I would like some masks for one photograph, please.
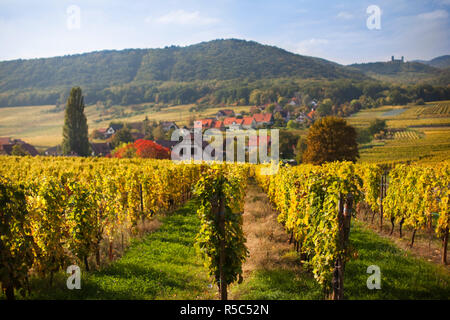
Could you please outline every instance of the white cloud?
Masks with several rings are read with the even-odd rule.
[[[167,24],[188,25],[209,25],[215,23],[219,21],[218,19],[209,17],[201,16],[199,11],[188,12],[183,10],[176,10],[178,11],[173,11],[166,14],[155,19],[147,18],[145,22],[150,22],[154,21],[160,24]]]
[[[299,45],[304,46],[315,46],[329,43],[327,39],[320,39],[312,38],[308,40],[304,40],[299,43]]]
[[[447,11],[443,10],[435,10],[435,11],[424,13],[418,15],[418,18],[425,20],[431,20],[447,18],[448,16],[448,15]]]
[[[347,20],[353,19],[354,17],[354,15],[350,13],[343,11],[342,11],[338,13],[337,18]]]
[[[313,38],[310,39],[301,41],[297,45],[295,51],[300,54],[315,55],[322,53],[322,52],[321,48],[328,44],[329,42],[327,39]]]

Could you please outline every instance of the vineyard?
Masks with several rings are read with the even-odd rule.
[[[397,165],[389,172],[390,188],[386,187],[387,177],[383,167],[378,165],[354,165],[350,163],[331,163],[320,167],[307,165],[295,167],[282,167],[277,175],[267,176],[256,174],[257,180],[267,193],[270,200],[279,212],[278,221],[284,225],[287,232],[291,234],[291,238],[297,251],[301,253],[302,260],[306,267],[311,269],[316,279],[327,291],[331,291],[331,299],[343,298],[343,270],[346,262],[354,254],[348,244],[351,220],[357,208],[367,205],[372,215],[372,220],[377,214],[381,222],[384,217],[392,222],[392,231],[396,222],[399,226],[400,232],[403,225],[411,227],[414,231],[411,241],[413,247],[416,231],[427,228],[434,230],[438,238],[442,239],[442,262],[446,265],[450,217],[449,202],[450,168],[448,163],[433,167]]]
[[[424,117],[448,117],[450,114],[450,102],[438,102],[434,104],[424,107],[418,108],[416,111],[417,116]]]
[[[299,257],[297,263],[310,272],[330,299],[344,299],[345,295],[346,264],[357,258],[358,253],[350,244],[356,212],[363,210],[381,223],[384,219],[400,229],[407,227],[414,230],[411,242],[413,247],[415,234],[423,230],[433,230],[436,238],[442,240],[442,262],[446,264],[450,215],[449,207],[450,165],[447,161],[437,165],[363,165],[346,162],[325,164],[321,166],[303,165],[292,167],[280,165],[276,174],[268,175],[266,165],[178,164],[163,160],[137,160],[62,158],[1,157],[0,165],[1,245],[0,282],[7,298],[14,299],[16,290],[26,296],[30,277],[49,279],[72,264],[83,265],[86,271],[99,268],[104,260],[112,262],[115,251],[126,251],[130,238],[140,233],[146,222],[161,216],[170,217],[171,213],[193,198],[200,226],[192,240],[208,274],[217,286],[220,299],[228,299],[228,287],[234,283],[242,283],[242,267],[249,257],[243,225],[244,200],[248,181],[255,178],[278,213],[278,221],[284,228]]]
[[[394,133],[394,139],[410,140],[414,140],[419,139],[419,135],[414,131],[399,131]]]

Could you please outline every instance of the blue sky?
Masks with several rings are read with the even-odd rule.
[[[140,48],[153,48],[171,45],[187,45],[219,38],[239,38],[277,46],[295,53],[320,57],[344,64],[356,62],[385,61],[393,55],[397,57],[404,56],[406,60],[427,59],[450,53],[450,0],[375,0],[371,1],[307,0],[167,0],[163,1],[143,0],[126,1],[110,0],[39,0],[0,0],[0,61],[22,58],[47,57],[109,49]],[[377,5],[381,10],[381,29],[371,31],[366,24],[369,15],[365,12],[370,5]],[[80,24],[73,25],[74,11],[70,11],[71,5],[79,9]],[[73,22],[68,27],[68,20]]]

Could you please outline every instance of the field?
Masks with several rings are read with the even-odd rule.
[[[444,102],[432,102],[428,103],[424,106],[385,106],[368,110],[361,111],[347,119],[348,123],[356,127],[363,128],[368,127],[371,121],[378,119],[386,120],[388,128],[397,130],[394,134],[394,139],[375,140],[367,144],[362,146],[360,150],[360,162],[376,162],[405,160],[420,161],[428,161],[450,159],[450,101]]]
[[[213,275],[219,259],[208,259],[221,252],[231,257],[225,261],[226,272],[237,276],[228,284],[229,299],[263,299],[278,300],[329,299],[335,264],[347,257],[343,299],[448,299],[450,292],[450,268],[439,263],[444,253],[436,260],[422,251],[427,244],[430,252],[439,251],[438,235],[449,212],[440,203],[437,210],[439,218],[428,227],[426,210],[416,213],[417,221],[407,217],[403,235],[409,239],[413,228],[418,231],[414,249],[403,248],[384,234],[377,234],[360,207],[357,218],[351,221],[350,235],[343,250],[339,249],[339,197],[344,189],[356,194],[364,194],[364,201],[371,206],[376,206],[372,195],[380,190],[375,186],[381,175],[380,167],[346,162],[321,166],[281,167],[274,177],[261,174],[263,166],[175,164],[170,161],[154,160],[6,157],[0,158],[0,200],[7,198],[16,205],[6,207],[4,214],[13,223],[0,225],[14,242],[7,242],[2,252],[9,269],[2,267],[1,279],[6,286],[13,277],[28,293],[25,297],[17,292],[17,298],[36,299],[103,299],[196,300],[220,298]],[[404,207],[397,214],[413,212],[409,206],[432,206],[448,192],[448,163],[432,167],[409,166],[407,172],[400,168],[398,177],[406,180],[388,190],[385,214],[389,214],[389,199],[407,195],[412,198],[399,204]],[[67,290],[66,265],[75,264],[82,268],[82,286],[76,290]],[[233,227],[211,232],[211,226],[220,226],[215,217],[218,196],[225,203],[227,224]],[[381,288],[375,291],[367,286],[367,267],[373,265],[381,268]],[[436,187],[430,197],[422,197],[420,192],[409,194],[410,187],[426,188],[429,182]],[[216,232],[226,232],[227,250],[221,251]],[[296,202],[296,195],[308,193],[313,189],[319,196]],[[314,216],[307,215],[306,205],[319,213]],[[31,260],[18,253],[36,252]],[[352,170],[362,179],[363,185],[350,174]],[[407,180],[416,175],[419,182]],[[21,196],[22,188],[26,191],[26,197]],[[430,182],[418,177],[426,177]]]
[[[51,105],[46,106],[38,106],[16,107],[0,108],[0,137],[7,137],[20,138],[41,150],[57,145],[62,142],[62,129],[64,121],[64,111],[53,112],[55,106]],[[146,108],[140,111],[133,111],[133,107],[125,107],[115,106],[118,116],[113,117],[103,116],[101,111],[94,104],[86,107],[85,111],[88,121],[89,131],[100,128],[104,128],[108,126],[111,121],[122,121],[127,122],[140,121],[144,120],[147,115],[149,120],[162,121],[175,121],[179,125],[187,125],[191,116],[198,118],[215,116],[218,110],[223,109],[219,107],[210,108],[197,112],[190,112],[189,109],[194,105],[183,105],[171,106],[158,110],[151,108]],[[231,108],[237,112],[244,111],[248,111],[249,106],[241,106],[239,107],[226,107]]]
[[[387,106],[361,111],[347,118],[348,122],[353,126],[362,128],[367,127],[374,118],[387,120],[387,127],[400,130],[391,140],[375,141],[363,146],[360,151],[361,161],[379,162],[397,160],[443,159],[447,158],[450,147],[450,101],[428,103],[424,106],[409,105],[405,106]],[[49,105],[47,106],[35,106],[8,108],[0,108],[0,136],[8,136],[22,139],[34,145],[40,150],[59,144],[61,141],[64,111],[55,112],[55,106]],[[180,125],[187,125],[191,116],[198,118],[214,116],[220,107],[209,108],[198,112],[190,112],[189,109],[194,105],[187,105],[169,106],[161,109],[144,105],[123,107],[115,105],[105,116],[105,110],[92,105],[86,107],[86,114],[90,131],[97,128],[107,127],[112,120],[129,122],[136,121],[142,121],[147,115],[150,120],[161,121],[175,121]],[[236,111],[248,111],[249,106],[231,107]],[[305,130],[294,130],[292,132],[305,136]]]
[[[83,279],[84,290],[69,290],[65,288],[66,275],[62,272],[57,275],[55,284],[52,288],[45,279],[34,279],[31,284],[32,294],[29,299],[161,299],[167,300],[178,299],[218,299],[214,285],[193,250],[194,237],[199,227],[199,221],[195,213],[197,203],[190,202],[171,216],[161,218],[162,227],[140,240],[135,241],[124,256],[101,271],[86,275]],[[352,245],[358,250],[359,258],[349,263],[346,287],[346,299],[447,299],[450,294],[450,272],[443,267],[428,262],[398,248],[394,243],[379,236],[359,222],[354,222],[351,239]],[[282,254],[276,262],[270,265],[258,262],[258,257],[252,255],[246,265],[255,264],[244,278],[243,283],[232,285],[230,289],[232,299],[248,300],[301,300],[324,299],[323,291],[311,275],[300,268],[298,254],[289,247],[280,252],[279,245],[274,249],[270,246],[260,246],[260,251]],[[383,290],[368,290],[366,286],[366,267],[376,262],[383,270]],[[251,222],[252,209],[250,204],[244,213]],[[262,233],[255,233],[259,243],[268,238]],[[254,232],[247,224],[246,235],[251,237]],[[270,214],[270,208],[257,213],[261,216]],[[267,201],[260,192],[261,201],[267,206]],[[286,245],[287,235],[283,234],[281,240]],[[277,224],[276,217],[267,221],[273,224]],[[270,259],[276,258],[271,254]]]
[[[436,103],[426,107],[421,107],[416,110],[414,110],[417,116],[420,117],[448,117],[450,114],[450,103],[448,102],[436,102]]]
[[[400,132],[395,132],[394,137],[394,139],[405,140],[414,140],[419,139],[419,135],[414,131],[398,131]]]
[[[19,223],[30,223],[32,234],[39,248],[29,269],[15,275],[27,276],[23,286],[30,294],[22,296],[15,290],[17,298],[34,299],[140,299],[159,300],[188,299],[197,300],[222,298],[212,275],[220,258],[206,259],[207,254],[215,256],[220,251],[213,227],[218,219],[208,218],[208,208],[220,208],[218,198],[225,202],[232,227],[229,235],[235,255],[231,261],[234,280],[228,286],[228,299],[265,299],[276,300],[331,299],[448,299],[450,295],[450,268],[441,262],[447,260],[442,238],[448,216],[448,161],[450,157],[450,126],[449,101],[418,106],[385,106],[360,112],[346,119],[355,127],[366,128],[376,118],[385,120],[392,134],[360,146],[360,164],[340,163],[311,168],[307,166],[283,167],[273,178],[258,174],[259,167],[226,166],[222,170],[214,166],[178,165],[168,161],[133,159],[30,158],[0,157],[0,184],[0,202],[4,188],[18,188],[5,196],[17,196],[18,203],[23,200],[32,217]],[[0,135],[18,137],[42,147],[59,143],[63,112],[54,112],[54,106],[0,109]],[[363,195],[363,203],[372,207],[378,220],[381,168],[368,163],[412,161],[412,165],[387,179],[392,186],[384,200],[384,225],[378,231],[377,220],[370,222],[363,207],[356,207],[358,214],[351,222],[350,234],[344,251],[338,251],[340,235],[339,205],[343,191]],[[182,125],[190,119],[190,105],[138,112],[132,108],[122,108],[124,121],[140,121],[147,115],[152,120],[175,120]],[[65,267],[69,259],[82,267],[82,290],[67,290]],[[90,129],[107,126],[110,120],[95,106],[87,106]],[[382,270],[380,291],[367,288],[367,266],[376,265]],[[333,286],[336,275],[334,264],[345,260],[345,290],[336,296]],[[198,117],[212,116],[220,108],[213,108],[197,113]],[[406,217],[402,238],[398,223]],[[395,223],[393,235],[389,233],[391,217]],[[305,197],[311,190],[318,193],[317,197]],[[26,197],[19,197],[22,186],[26,188]],[[303,136],[306,130],[290,130]],[[351,174],[355,170],[362,184]],[[58,253],[58,260],[52,259],[52,252]],[[236,107],[237,112],[249,107]],[[319,214],[308,215],[309,209]],[[9,234],[14,235],[17,229],[11,229]],[[33,248],[31,243],[23,248]],[[54,212],[62,212],[62,218]]]

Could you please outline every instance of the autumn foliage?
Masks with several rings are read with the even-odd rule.
[[[164,159],[170,159],[170,150],[150,140],[139,139],[133,143],[125,144],[119,147],[112,152],[112,157],[119,158],[130,158],[137,157],[141,158]]]
[[[312,163],[318,165],[328,162],[339,161],[350,161],[355,162],[359,156],[358,147],[356,140],[356,132],[354,128],[346,123],[344,119],[333,117],[324,117],[316,121],[310,128],[307,137],[307,146],[306,150],[303,154],[303,162],[308,163]]]

